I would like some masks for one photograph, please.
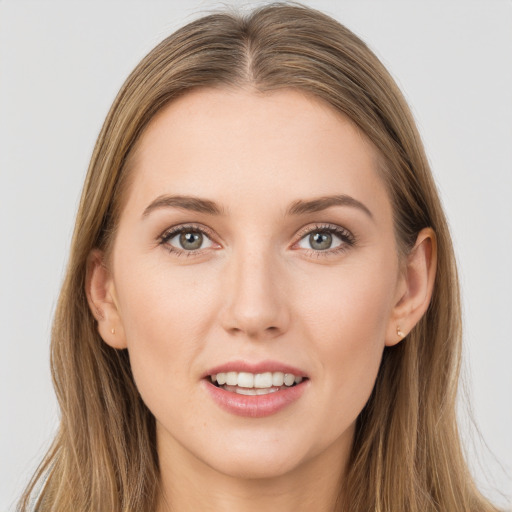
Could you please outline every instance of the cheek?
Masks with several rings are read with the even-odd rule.
[[[298,301],[303,309],[300,316],[303,320],[302,329],[312,341],[313,357],[317,360],[319,391],[319,396],[327,397],[333,405],[328,412],[332,427],[331,435],[335,435],[336,426],[346,428],[355,420],[371,394],[380,364],[385,343],[385,337],[392,308],[392,303],[396,281],[392,265],[372,265],[363,264],[340,270],[335,279],[328,275],[323,278],[317,274],[315,284],[315,293],[301,295]],[[388,272],[383,271],[387,267]]]
[[[191,363],[203,349],[208,328],[206,324],[209,293],[209,283],[190,267],[183,272],[183,268],[178,272],[169,270],[169,265],[145,266],[144,263],[126,261],[123,265],[119,265],[118,296],[132,369],[137,386],[147,404],[151,409],[152,395],[157,396],[160,392],[169,393],[169,387],[178,392],[185,390],[191,369]],[[138,272],[128,272],[130,268],[136,268]]]
[[[345,347],[351,347],[363,353],[373,345],[383,348],[387,326],[393,306],[393,300],[396,284],[396,274],[392,260],[383,257],[372,262],[362,261],[336,269],[327,269],[314,275],[303,277],[304,281],[296,288],[299,293],[296,303],[300,310],[299,317],[303,318],[310,329],[310,336],[317,339],[320,345],[328,351],[343,351]]]

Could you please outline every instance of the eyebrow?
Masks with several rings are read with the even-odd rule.
[[[324,196],[310,200],[298,200],[292,203],[287,211],[287,215],[300,215],[322,211],[334,206],[346,206],[359,209],[372,219],[373,219],[373,215],[369,208],[355,198],[342,194],[340,195]]]
[[[192,196],[172,195],[164,195],[158,197],[146,207],[143,213],[143,217],[148,216],[153,211],[160,208],[177,208],[212,215],[224,215],[224,210],[213,201]]]
[[[143,217],[147,216],[153,211],[160,208],[177,208],[212,215],[224,215],[226,210],[213,201],[193,196],[175,195],[162,195],[153,200],[145,209],[143,213]],[[363,212],[373,220],[373,215],[369,209],[362,203],[356,199],[347,195],[342,194],[340,195],[324,196],[308,200],[298,200],[293,202],[286,211],[286,216],[295,216],[319,212],[334,206],[346,206],[358,209]]]

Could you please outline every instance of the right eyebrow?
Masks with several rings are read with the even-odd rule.
[[[335,206],[342,206],[355,208],[365,213],[369,218],[373,220],[373,215],[369,208],[355,198],[345,194],[337,194],[339,195],[325,196],[308,200],[298,200],[292,203],[287,213],[290,215],[301,215],[318,212]]]
[[[153,211],[160,208],[176,208],[214,215],[224,215],[224,210],[213,201],[192,196],[174,195],[162,195],[153,200],[145,209],[142,216],[146,217]]]

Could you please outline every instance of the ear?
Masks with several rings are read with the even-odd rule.
[[[98,331],[101,337],[107,344],[116,349],[123,349],[127,347],[125,335],[116,297],[114,283],[112,275],[105,262],[104,253],[98,249],[94,249],[90,253],[87,260],[86,281],[85,290],[89,306],[94,317],[96,318],[98,326]]]
[[[405,266],[397,287],[397,294],[387,330],[386,341],[386,346],[393,346],[402,340],[412,329],[427,311],[432,295],[435,278],[437,262],[437,246],[435,232],[430,228],[424,228],[418,235],[415,245],[406,258]]]

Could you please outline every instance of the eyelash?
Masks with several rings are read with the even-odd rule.
[[[294,247],[307,236],[317,232],[333,234],[339,238],[342,242],[340,245],[332,249],[320,250],[306,249],[306,253],[310,256],[314,256],[318,258],[333,256],[341,253],[347,250],[356,244],[356,239],[352,233],[346,229],[332,224],[317,224],[312,227],[305,228],[298,233],[298,240],[294,243]],[[213,242],[214,236],[210,230],[203,226],[190,224],[184,225],[176,226],[166,231],[158,237],[159,241],[159,245],[165,246],[166,250],[178,256],[184,255],[188,257],[201,255],[206,249],[189,250],[179,249],[167,243],[178,234],[189,232],[199,232]]]

